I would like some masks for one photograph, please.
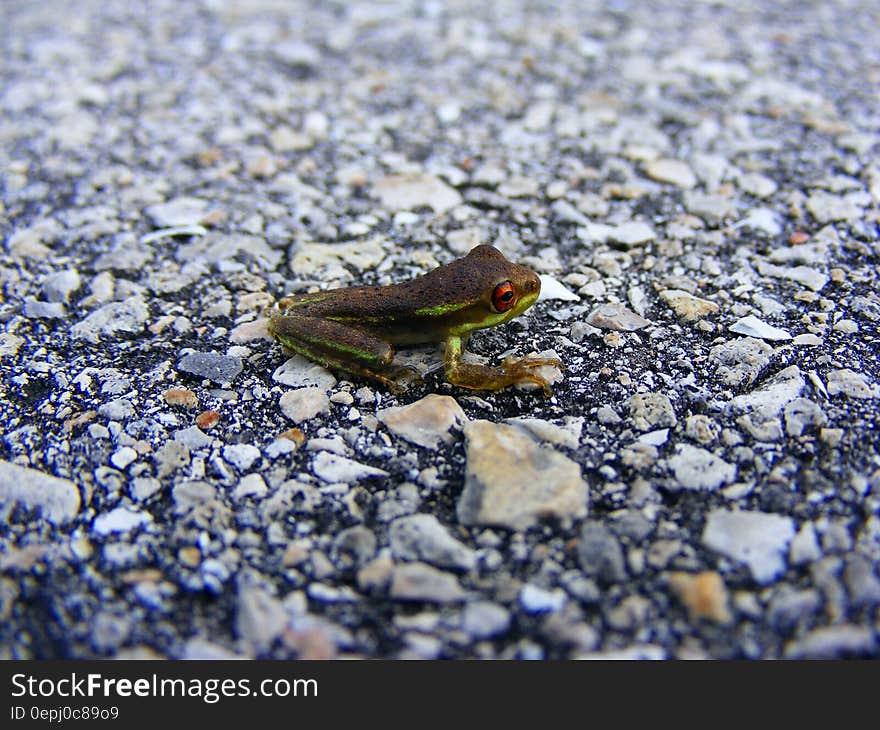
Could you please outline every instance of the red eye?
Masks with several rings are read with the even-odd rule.
[[[492,306],[499,312],[505,312],[511,309],[515,302],[515,291],[513,286],[510,281],[505,281],[495,287],[492,294]]]

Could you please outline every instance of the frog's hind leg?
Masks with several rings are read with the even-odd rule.
[[[400,389],[399,379],[411,369],[393,365],[394,351],[391,345],[373,334],[332,320],[301,316],[286,316],[282,314],[276,314],[269,317],[268,330],[284,347],[326,367],[375,380],[391,388]]]

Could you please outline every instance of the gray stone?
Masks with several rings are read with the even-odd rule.
[[[786,569],[785,556],[795,532],[792,519],[775,514],[750,511],[732,511],[724,509],[715,509],[709,515],[702,536],[702,542],[707,548],[747,565],[755,581],[762,584],[770,583]]]
[[[878,644],[871,627],[849,624],[817,628],[803,638],[788,644],[783,655],[787,659],[828,659],[852,657],[852,656],[869,657],[876,653]]]
[[[196,451],[202,449],[210,448],[214,443],[214,438],[206,434],[197,426],[194,425],[189,427],[175,431],[173,437],[174,441],[183,444],[189,449]]]
[[[320,387],[306,387],[293,390],[285,391],[279,400],[279,407],[283,414],[295,423],[302,423],[320,414],[328,413],[330,408],[330,401],[325,389]]]
[[[578,558],[584,573],[605,583],[618,583],[624,581],[627,575],[623,550],[617,538],[605,524],[597,520],[590,520],[585,522],[581,530],[578,548]]]
[[[229,356],[214,352],[193,352],[184,356],[177,364],[177,369],[201,378],[207,379],[224,387],[228,385],[241,373],[243,366],[240,358],[235,356]]]
[[[462,611],[461,626],[462,630],[470,636],[476,639],[485,639],[502,634],[508,630],[511,622],[510,612],[502,606],[488,601],[478,601],[466,604]]]
[[[767,418],[777,416],[786,405],[800,396],[805,386],[805,381],[799,368],[793,365],[786,368],[767,380],[761,387],[746,394],[735,397],[729,402],[729,408],[735,413],[758,413]]]
[[[67,316],[66,308],[64,302],[46,302],[33,299],[26,299],[23,308],[23,312],[26,317],[33,319],[61,319]]]
[[[262,588],[247,585],[246,580],[239,581],[235,621],[236,631],[238,635],[252,650],[255,655],[265,654],[283,631],[287,621],[287,617],[282,602]]]
[[[792,565],[798,566],[810,563],[819,559],[822,555],[815,529],[812,522],[806,522],[802,526],[791,542],[789,549],[789,560]]]
[[[850,600],[850,604],[855,608],[866,606],[871,607],[880,604],[880,579],[877,575],[875,564],[864,556],[857,553],[850,553],[845,559],[843,578]]]
[[[123,398],[119,398],[101,405],[98,409],[98,414],[103,418],[114,421],[122,421],[135,417],[136,411],[130,400]]]
[[[822,599],[819,591],[813,588],[799,590],[784,584],[773,596],[767,608],[767,617],[776,630],[788,631],[799,622],[812,616],[818,612],[822,606]]]
[[[773,352],[772,347],[759,339],[748,337],[738,339],[715,346],[710,351],[710,359],[719,365],[715,373],[722,381],[726,385],[734,387],[744,384],[751,384],[769,363]]]
[[[146,208],[145,212],[151,219],[154,225],[161,228],[184,226],[193,226],[201,222],[207,212],[208,202],[202,199],[190,197],[180,197],[169,201],[152,205]]]
[[[792,335],[788,331],[769,325],[752,315],[749,315],[740,319],[729,327],[730,331],[739,334],[770,341],[784,341],[792,339]]]
[[[234,489],[232,495],[234,500],[241,500],[247,498],[251,498],[260,499],[268,494],[268,488],[262,475],[257,473],[251,473],[242,477]]]
[[[847,368],[828,371],[827,378],[827,389],[829,394],[833,396],[842,394],[851,398],[862,399],[868,399],[880,397],[880,387],[870,381],[867,376]]]
[[[294,355],[287,360],[273,372],[272,379],[281,384],[293,388],[313,387],[320,388],[326,391],[333,387],[337,381],[335,377],[331,372],[299,355]]]
[[[628,403],[633,424],[636,429],[645,432],[668,427],[674,427],[678,424],[673,406],[668,396],[658,393],[633,394]]]
[[[631,541],[636,543],[640,542],[648,536],[654,529],[654,525],[639,511],[635,509],[625,509],[610,515],[611,519],[609,525],[612,531],[620,537],[624,537]]]
[[[171,440],[165,443],[155,452],[154,459],[156,463],[158,472],[157,476],[162,477],[172,473],[176,470],[187,466],[190,462],[190,449],[183,443]]]
[[[429,206],[436,214],[441,214],[461,204],[462,199],[458,191],[450,187],[432,175],[423,174],[421,175],[392,175],[381,178],[375,184],[373,190],[383,206],[391,211],[410,210]]]
[[[223,458],[234,466],[240,471],[245,471],[249,469],[260,459],[261,455],[260,449],[250,444],[231,444],[223,447]]]
[[[466,597],[454,575],[439,570],[423,563],[414,562],[394,566],[391,573],[391,582],[389,590],[390,597],[395,600],[410,601],[424,601],[436,603],[449,603],[461,601]]]
[[[759,273],[763,276],[783,279],[797,283],[817,292],[823,289],[830,280],[829,276],[811,267],[806,266],[784,267],[761,261],[757,266]]]
[[[50,302],[58,302],[65,303],[69,302],[70,296],[80,288],[81,284],[81,279],[77,269],[66,269],[50,275],[45,278],[41,286],[45,299]]]
[[[330,483],[349,483],[371,478],[389,476],[387,471],[366,465],[348,458],[323,451],[317,454],[313,460],[312,467],[315,474],[324,481]]]
[[[376,553],[377,545],[376,537],[372,531],[364,526],[358,525],[342,530],[335,538],[333,544],[335,556],[339,559],[350,562],[355,566],[360,567],[364,565],[373,558]]]
[[[392,555],[396,560],[415,561],[423,561],[441,567],[458,569],[467,571],[475,567],[477,558],[475,552],[451,536],[433,515],[423,514],[417,514],[396,519],[391,525],[389,532]]]
[[[120,333],[138,334],[142,332],[145,324],[149,317],[149,311],[146,304],[140,297],[133,296],[119,302],[112,302],[91,313],[84,319],[70,327],[70,334],[73,339],[83,339],[93,344],[99,343],[102,336],[111,338]]]
[[[555,518],[567,523],[586,515],[589,496],[588,485],[583,479],[579,465],[556,451],[539,445],[515,427],[483,421],[470,421],[465,427],[467,457],[465,487],[458,503],[457,514],[463,524],[497,525],[516,530],[527,529],[545,518]]]
[[[669,458],[668,463],[675,476],[677,483],[684,489],[712,491],[735,480],[737,471],[736,465],[728,463],[706,450],[689,444],[678,444],[675,455]]]
[[[172,489],[172,500],[174,504],[174,513],[183,514],[198,506],[216,501],[219,497],[216,487],[206,481],[188,481],[179,484]]]
[[[153,524],[152,515],[144,511],[126,507],[120,507],[99,515],[93,521],[92,530],[94,534],[103,537],[113,534],[123,534]]]
[[[566,601],[566,594],[560,589],[549,590],[527,582],[520,590],[519,601],[521,607],[526,613],[533,614],[548,613],[561,610]]]
[[[128,638],[133,628],[133,621],[131,616],[125,615],[118,615],[107,610],[101,610],[96,613],[92,619],[90,637],[93,646],[99,653],[111,653],[118,649]]]
[[[385,408],[377,411],[376,416],[390,431],[410,442],[426,448],[435,449],[444,443],[449,443],[454,439],[452,430],[459,428],[468,418],[453,397],[434,394],[429,394],[420,400],[405,406]]]
[[[27,468],[5,461],[0,461],[0,515],[4,521],[8,519],[14,505],[19,504],[29,510],[36,510],[51,523],[58,525],[69,522],[75,518],[80,511],[81,501],[79,490],[72,481],[49,475],[34,469]]]
[[[786,405],[783,410],[784,420],[787,434],[792,437],[801,437],[808,428],[817,428],[823,426],[828,422],[825,414],[817,404],[805,398],[796,398]]]
[[[622,304],[603,304],[592,311],[586,320],[587,324],[598,328],[629,332],[638,330],[648,326],[652,322],[630,310]]]

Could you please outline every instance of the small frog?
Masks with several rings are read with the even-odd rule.
[[[474,330],[500,325],[521,314],[536,301],[540,292],[540,280],[536,273],[521,265],[509,261],[492,245],[479,245],[466,256],[409,281],[386,286],[358,286],[290,296],[280,300],[268,319],[268,332],[287,349],[300,354],[327,367],[376,380],[395,390],[409,369],[394,365],[394,346],[438,342],[445,342],[444,370],[448,381],[461,387],[478,390],[497,390],[522,380],[538,384],[547,396],[551,394],[549,382],[535,370],[543,366],[564,367],[558,359],[505,358],[500,369],[462,362],[462,356],[467,339]]]

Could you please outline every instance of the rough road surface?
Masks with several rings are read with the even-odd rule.
[[[880,368],[878,364],[880,148],[880,15],[875,2],[486,3],[106,2],[2,2],[0,74],[0,657],[696,657],[876,657],[880,651]],[[433,349],[409,354],[427,373],[423,383],[400,395],[287,358],[264,334],[264,308],[290,291],[407,279],[489,241],[542,274],[544,297],[524,318],[474,337],[469,348],[487,361],[551,350],[567,364],[550,397],[516,388],[492,394],[464,392],[445,383]]]

